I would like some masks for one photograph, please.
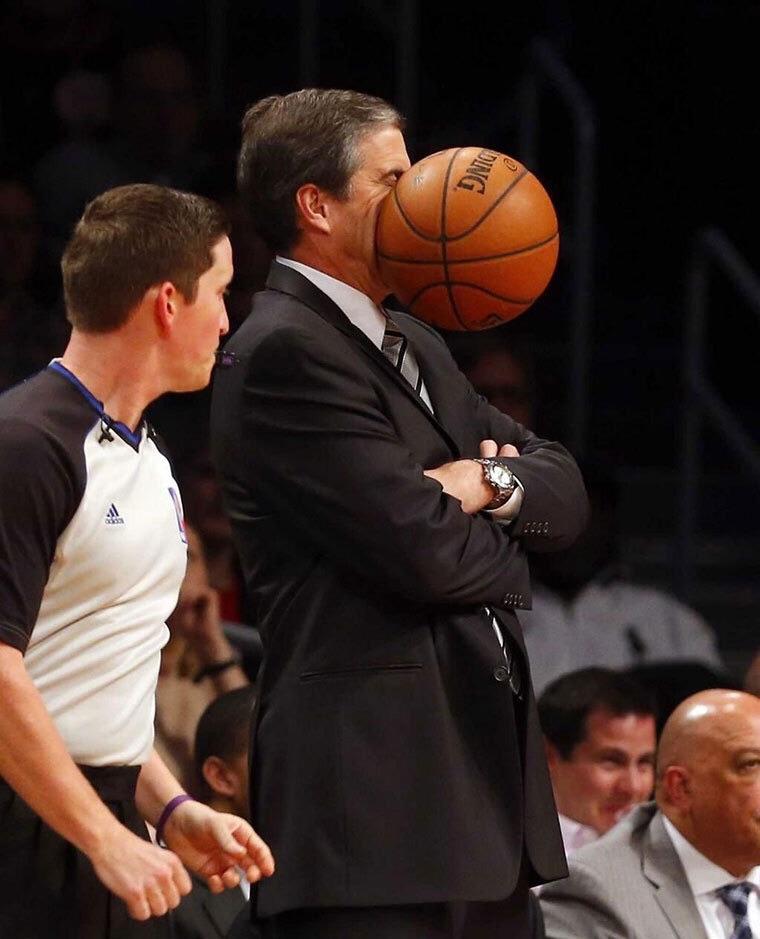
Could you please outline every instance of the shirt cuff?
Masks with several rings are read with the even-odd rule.
[[[522,485],[517,476],[513,474],[517,487],[506,503],[499,507],[489,511],[495,520],[503,522],[510,522],[514,520],[519,513],[522,506],[524,495],[524,490]]]

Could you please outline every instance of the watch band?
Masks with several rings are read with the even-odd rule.
[[[487,511],[492,511],[501,507],[511,498],[517,487],[517,481],[510,469],[498,461],[492,458],[475,458],[475,462],[482,464],[484,480],[492,488],[494,495],[493,499],[483,508]],[[506,486],[500,483],[497,476],[504,474],[508,476],[509,482]]]

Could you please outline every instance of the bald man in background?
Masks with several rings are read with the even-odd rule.
[[[689,697],[673,713],[663,729],[658,756],[656,802],[640,806],[601,840],[580,850],[570,861],[570,879],[545,886],[541,899],[548,939],[747,939],[760,938],[760,698],[741,692],[715,689]]]

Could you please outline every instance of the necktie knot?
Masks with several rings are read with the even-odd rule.
[[[386,326],[381,346],[382,351],[396,369],[407,381],[417,393],[422,396],[422,379],[419,367],[408,339],[395,322],[386,313]]]
[[[408,341],[397,325],[390,317],[386,315],[386,326],[382,341],[382,350],[386,356],[390,359],[394,366],[400,370],[405,356]]]
[[[753,935],[748,920],[748,903],[750,894],[753,889],[753,885],[747,881],[729,884],[716,890],[717,895],[729,909],[734,918],[734,929],[729,939],[752,939]]]

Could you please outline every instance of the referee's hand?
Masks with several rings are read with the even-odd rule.
[[[233,888],[239,884],[241,870],[250,883],[274,873],[274,861],[269,847],[258,835],[247,821],[235,815],[217,812],[201,802],[189,800],[178,806],[168,819],[164,832],[165,842],[191,871],[205,879],[212,892],[218,893],[227,888]]]
[[[181,897],[189,893],[192,885],[188,874],[178,857],[171,851],[163,849],[141,839],[117,822],[114,828],[102,841],[100,848],[90,854],[96,874],[106,887],[125,902],[130,916],[137,920],[146,920],[153,916],[162,916],[179,904]]]

